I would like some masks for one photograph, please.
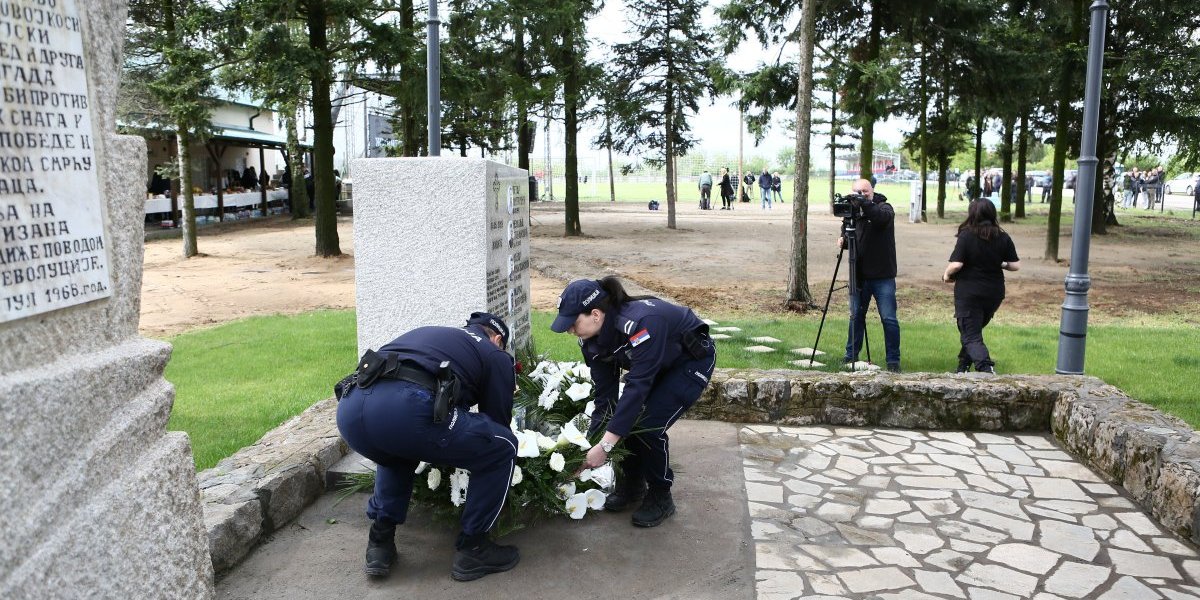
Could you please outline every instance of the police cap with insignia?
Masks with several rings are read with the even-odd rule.
[[[490,313],[482,312],[473,312],[467,321],[467,325],[480,325],[488,327],[500,335],[502,339],[501,346],[502,349],[506,348],[509,341],[510,333],[509,329],[506,323],[499,317]]]
[[[557,333],[562,333],[570,329],[579,315],[595,308],[600,301],[608,296],[607,292],[601,287],[598,281],[586,279],[572,281],[563,291],[559,298],[558,305],[558,314],[551,326],[551,330]]]

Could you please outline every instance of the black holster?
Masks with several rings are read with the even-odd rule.
[[[439,365],[436,388],[434,392],[434,400],[433,423],[440,423],[444,422],[452,409],[456,406],[459,394],[459,382],[450,366],[449,361],[444,361]]]

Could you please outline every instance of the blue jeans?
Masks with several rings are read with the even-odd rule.
[[[761,188],[762,208],[767,209],[771,208],[772,200],[771,196],[771,192],[769,188]]]
[[[848,334],[845,357],[846,361],[856,361],[864,339],[866,326],[865,320],[871,298],[875,297],[884,331],[886,360],[887,364],[900,364],[900,329],[897,317],[896,286],[894,278],[868,279],[860,282],[857,297],[850,296],[850,314],[853,319],[852,336]]]

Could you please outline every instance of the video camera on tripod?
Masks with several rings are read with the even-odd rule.
[[[868,202],[867,198],[861,194],[853,193],[844,196],[840,194],[835,194],[833,198],[832,208],[834,217],[856,220],[862,216],[863,212],[863,205]]]

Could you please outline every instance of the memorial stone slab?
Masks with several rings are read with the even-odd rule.
[[[359,352],[378,348],[407,331],[425,325],[461,326],[472,311],[489,311],[505,319],[511,330],[510,352],[530,344],[529,221],[528,179],[525,171],[483,159],[429,157],[360,159],[351,162],[355,186],[354,232],[356,267],[356,299]]]
[[[141,138],[116,135],[115,113],[126,17],[125,0],[11,0],[0,3],[0,246],[0,490],[0,532],[0,598],[212,598],[213,578],[190,445],[186,434],[165,431],[175,390],[162,376],[171,346],[137,336],[142,267],[145,143]]]

